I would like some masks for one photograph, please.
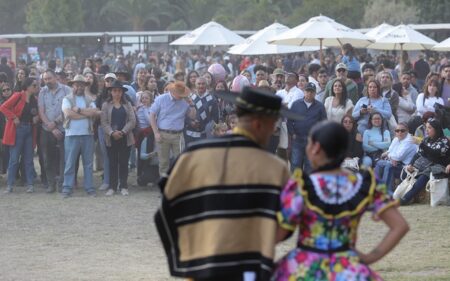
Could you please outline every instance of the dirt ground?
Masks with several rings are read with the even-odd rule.
[[[13,194],[4,195],[5,183],[4,177],[0,182],[0,281],[57,280],[71,281],[121,280],[174,280],[169,277],[164,253],[153,223],[153,215],[159,203],[160,197],[156,187],[141,188],[131,185],[129,197],[120,196],[106,197],[102,194],[95,198],[87,197],[82,188],[78,188],[71,199],[62,199],[60,194],[46,194],[41,185],[36,185],[36,192],[32,194],[25,193],[25,187],[17,187]],[[450,207],[431,208],[425,205],[415,205],[400,208],[410,224],[411,231],[397,248],[381,261],[373,266],[386,280],[401,281],[437,281],[450,280]],[[368,252],[384,235],[387,229],[380,223],[374,223],[367,214],[359,230],[359,248]],[[295,238],[278,246],[277,251],[279,257],[295,246]],[[95,176],[98,185],[100,176],[97,172]],[[129,183],[135,183],[135,179],[131,177]]]

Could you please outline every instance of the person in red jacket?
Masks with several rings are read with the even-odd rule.
[[[10,193],[12,192],[16,174],[19,167],[19,161],[21,155],[23,157],[25,165],[25,172],[27,188],[27,192],[30,193],[34,191],[33,182],[33,173],[34,169],[33,164],[33,139],[32,126],[39,121],[37,103],[35,96],[39,90],[39,84],[35,78],[27,77],[23,83],[23,91],[14,93],[7,101],[0,106],[0,110],[5,116],[7,120],[4,132],[3,144],[10,146],[10,159],[8,169],[7,188],[4,193]]]

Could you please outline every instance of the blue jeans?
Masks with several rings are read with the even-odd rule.
[[[84,173],[84,187],[86,192],[90,193],[95,191],[93,184],[93,167],[94,145],[94,139],[93,135],[83,135],[79,136],[66,136],[64,141],[65,155],[65,167],[64,174],[63,193],[71,195],[75,180],[75,167],[78,155],[81,153],[83,163]]]
[[[292,142],[291,151],[291,159],[290,157],[291,165],[291,172],[293,172],[296,168],[300,168],[301,169],[306,173],[308,173],[312,170],[308,159],[306,153],[306,149],[307,141],[306,139],[302,139],[300,140],[296,140]]]
[[[26,185],[33,185],[34,174],[33,153],[32,130],[32,126],[29,124],[19,124],[16,128],[16,136],[15,145],[10,147],[9,150],[10,156],[8,168],[7,185],[13,187],[19,166],[19,162],[20,156],[22,156],[25,166]]]
[[[416,195],[423,189],[425,188],[429,180],[429,176],[425,175],[420,175],[417,179],[410,191],[405,194],[401,199],[401,202],[404,203],[409,203],[414,197]]]
[[[110,181],[110,177],[109,160],[107,149],[105,142],[105,138],[103,130],[101,126],[99,126],[98,129],[98,143],[99,143],[102,155],[103,163],[103,184],[109,185]]]
[[[379,180],[387,186],[389,194],[393,195],[393,188],[394,180],[395,178],[399,178],[401,172],[403,168],[402,163],[398,163],[397,166],[393,166],[390,160],[386,160],[382,159],[377,162],[375,168],[375,173]]]

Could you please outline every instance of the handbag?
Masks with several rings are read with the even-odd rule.
[[[420,171],[423,171],[428,167],[433,164],[431,161],[426,158],[422,156],[418,156],[420,157],[418,158],[414,161],[413,166]]]
[[[410,191],[416,181],[416,177],[419,171],[415,168],[413,172],[409,172],[406,167],[404,167],[401,173],[400,178],[403,178],[404,173],[406,173],[406,177],[397,187],[394,192],[393,197],[394,199],[399,200],[408,192]]]
[[[348,158],[343,161],[341,165],[342,168],[345,168],[350,170],[354,172],[360,171],[359,170],[359,158],[357,157],[353,157],[355,158]]]
[[[436,179],[432,172],[431,174],[430,172],[430,179],[427,184],[426,189],[430,194],[430,205],[431,207],[435,207],[439,205],[448,205],[449,201],[449,197],[448,178]]]

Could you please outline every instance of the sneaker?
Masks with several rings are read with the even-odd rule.
[[[52,187],[50,187],[50,186],[46,188],[46,193],[54,193],[55,191],[56,190],[54,186]]]
[[[29,185],[26,191],[28,193],[33,193],[34,191],[34,189],[33,185]]]
[[[113,193],[115,193],[113,189],[108,189],[108,191],[104,194],[107,196],[111,196],[115,194]]]
[[[89,197],[96,197],[97,195],[95,191],[92,191],[87,193]]]
[[[14,192],[13,191],[13,190],[12,186],[8,186],[4,192],[6,194]]]
[[[98,188],[100,191],[104,191],[109,189],[109,185],[108,184],[104,184],[104,183]]]
[[[129,194],[128,189],[124,189],[126,188],[122,189],[121,190],[121,194],[124,196],[128,196]]]
[[[62,194],[62,198],[65,199],[69,198],[72,196],[70,195],[72,194],[68,193],[63,192]]]

